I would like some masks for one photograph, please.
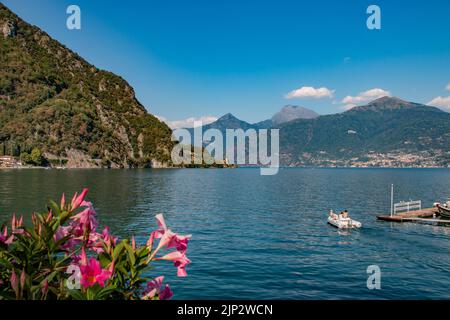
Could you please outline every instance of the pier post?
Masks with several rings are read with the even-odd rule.
[[[392,217],[394,212],[393,211],[394,209],[393,204],[394,194],[393,196],[394,192],[394,184],[391,184],[391,217]]]

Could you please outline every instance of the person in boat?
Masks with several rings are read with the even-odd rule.
[[[332,211],[334,210],[330,210],[329,215],[333,220],[337,220],[338,218],[338,216]]]
[[[342,214],[343,219],[344,218],[348,218],[348,211],[346,210],[344,210]]]
[[[334,220],[336,220],[336,215],[333,210],[330,210],[329,213],[329,217],[330,217]]]

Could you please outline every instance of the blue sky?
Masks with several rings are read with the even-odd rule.
[[[426,103],[433,100],[444,108],[447,104],[450,111],[450,90],[445,89],[450,83],[450,1],[443,0],[413,1],[396,0],[382,1],[349,0],[343,1],[325,1],[275,0],[271,1],[231,0],[161,0],[155,1],[57,0],[0,0],[26,21],[36,25],[98,67],[122,75],[135,89],[137,97],[152,113],[170,120],[179,120],[191,117],[213,116],[218,117],[229,112],[246,121],[256,122],[270,117],[286,104],[302,105],[322,114],[335,113],[386,92],[407,100]],[[82,30],[68,30],[66,26],[66,7],[75,3],[81,8]],[[366,9],[372,3],[381,7],[382,30],[369,30],[366,26]],[[297,91],[292,99],[285,98],[288,93],[303,87],[313,87]]]

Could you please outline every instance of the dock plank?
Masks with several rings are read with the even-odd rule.
[[[396,222],[402,222],[411,221],[411,218],[431,218],[435,216],[439,216],[438,208],[434,207],[433,208],[429,208],[401,213],[393,215],[388,214],[378,215],[377,218],[378,220]]]
[[[419,222],[432,223],[449,224],[450,224],[450,220],[443,219],[425,218],[404,218],[403,221],[406,222]]]

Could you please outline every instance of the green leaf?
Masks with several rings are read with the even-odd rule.
[[[100,264],[101,262],[102,267],[107,267],[112,261],[110,256],[108,255],[110,254],[102,253],[99,256]]]
[[[68,290],[70,296],[75,300],[86,300],[86,298],[80,290]]]
[[[137,250],[137,256],[140,258],[147,258],[148,255],[150,251],[151,250],[147,247],[145,246]]]
[[[114,248],[113,253],[113,260],[116,262],[123,249],[125,244],[126,244],[125,240],[123,240]]]
[[[104,288],[103,288],[96,294],[95,299],[98,300],[102,300],[108,298],[109,295],[116,290],[116,286],[112,285],[111,285]]]
[[[56,216],[60,216],[61,212],[58,204],[52,200],[49,200],[49,204],[52,210],[53,215]]]
[[[53,271],[47,278],[47,279],[49,283],[52,282],[52,281],[57,274],[58,276],[58,271]]]
[[[86,294],[86,299],[89,300],[94,300],[95,298],[95,294],[93,290],[93,287],[88,287]]]
[[[2,265],[6,267],[7,269],[11,269],[13,268],[13,264],[7,260],[5,259],[0,259],[0,265]]]
[[[119,270],[122,274],[126,275],[128,272],[125,267],[121,264],[115,266],[116,270]]]
[[[124,246],[127,251],[128,255],[129,258],[132,265],[135,265],[136,261],[136,259],[134,251],[131,246],[127,243],[125,243]]]

